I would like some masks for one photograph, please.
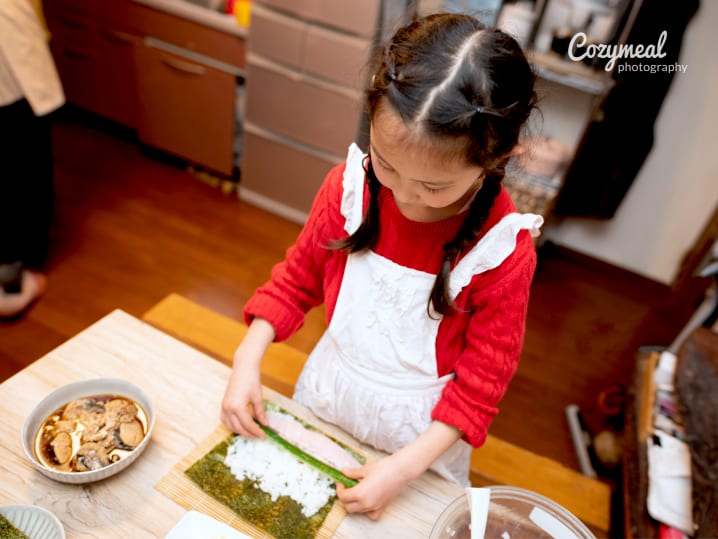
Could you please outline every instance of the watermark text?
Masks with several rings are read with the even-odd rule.
[[[638,63],[634,64],[626,63],[618,65],[616,69],[617,73],[628,72],[638,72],[661,73],[673,73],[677,72],[684,73],[687,71],[687,64],[673,63],[675,64],[642,64]]]
[[[656,43],[647,45],[641,44],[610,44],[589,42],[587,35],[582,32],[575,34],[571,39],[568,52],[570,59],[576,61],[581,61],[585,59],[601,59],[608,60],[603,68],[607,71],[612,71],[619,59],[660,59],[665,58],[667,54],[663,49],[667,40],[667,31],[663,30]],[[660,64],[623,64],[618,66],[618,72],[625,71],[647,71],[654,72],[677,71],[685,72],[687,65],[681,64],[664,65]],[[641,66],[652,69],[636,69],[636,66]]]

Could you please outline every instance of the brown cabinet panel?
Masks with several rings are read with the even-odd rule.
[[[372,51],[371,40],[342,32],[329,30],[322,25],[294,18],[284,13],[273,11],[259,4],[252,8],[252,22],[250,48],[252,55],[267,59],[302,73],[308,74],[361,92],[364,88],[368,62]]]
[[[127,13],[126,9],[117,11],[123,15],[121,19],[127,24],[131,24],[133,28],[139,35],[152,37],[207,56],[243,69],[245,62],[245,41],[243,37],[223,32],[150,7],[126,1],[125,4],[132,4],[131,13]]]
[[[367,0],[360,2],[349,2],[333,0],[257,0],[257,2],[267,6],[299,17],[308,21],[314,21],[339,30],[372,39],[378,20],[382,0]]]
[[[81,10],[81,6],[74,6],[72,9],[62,10],[58,6],[51,4],[54,8],[45,10],[46,22],[51,35],[54,40],[61,41],[78,45],[88,44],[93,38],[96,28],[96,22],[90,12]]]
[[[114,121],[133,129],[137,127],[139,106],[137,90],[134,49],[142,43],[137,36],[115,28],[104,26],[100,26],[99,31],[98,46],[101,58],[97,66],[98,82],[97,86],[100,92],[100,109],[98,113]]]
[[[143,142],[224,174],[231,174],[233,166],[233,143],[235,127],[235,111],[236,80],[235,76],[172,53],[144,44],[136,47],[137,85],[140,98],[139,138]]]
[[[341,156],[346,154],[346,149],[355,139],[362,109],[361,94],[335,85],[324,84],[320,81],[253,58],[248,68],[247,93],[247,120],[261,127],[321,150]]]
[[[99,76],[97,67],[99,62],[97,49],[92,47],[82,47],[69,43],[64,43],[53,40],[49,45],[59,73],[67,101],[99,114],[102,109],[101,98],[98,80]]]
[[[362,92],[366,84],[368,69],[368,63],[371,57],[372,47],[370,40],[330,31],[320,26],[310,26],[306,35],[303,66],[306,72],[338,83]]]
[[[242,187],[260,196],[304,213],[308,213],[315,195],[329,170],[341,160],[317,152],[309,148],[254,129],[250,127],[244,131],[244,146],[242,164]]]
[[[250,52],[287,66],[298,69],[302,69],[307,23],[293,18],[283,13],[277,13],[258,4],[252,7],[251,24],[251,39],[249,43]]]
[[[104,23],[97,10],[97,3],[86,0],[61,0],[46,2],[45,14],[51,34],[51,47],[68,101],[79,106],[130,127],[135,128],[137,115],[137,105],[133,47],[139,38],[111,24]]]

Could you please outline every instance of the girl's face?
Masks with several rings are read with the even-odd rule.
[[[448,161],[445,156],[437,151],[432,152],[430,145],[423,144],[419,145],[405,142],[412,139],[406,126],[399,116],[388,106],[380,106],[376,112],[371,124],[370,139],[370,150],[371,162],[377,178],[381,184],[392,191],[396,204],[404,216],[411,220],[428,222],[440,220],[455,215],[464,208],[481,186],[484,173],[481,167],[460,160]]]

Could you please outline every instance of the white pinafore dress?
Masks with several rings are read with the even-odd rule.
[[[447,381],[453,378],[453,373],[439,378],[437,372],[436,339],[440,321],[427,316],[427,303],[436,275],[401,266],[371,251],[349,255],[335,309],[328,328],[309,357],[296,386],[294,399],[309,408],[319,417],[341,427],[362,442],[392,454],[414,440],[431,424],[431,414]],[[518,231],[528,228],[535,236],[543,220],[539,215],[514,213],[506,216],[489,231],[452,271],[449,286],[452,299],[469,283],[474,275],[496,267],[514,251]],[[345,229],[351,235],[361,223],[364,174],[361,163],[364,156],[355,144],[350,149],[343,181],[342,215],[346,218]],[[442,476],[467,487],[471,446],[460,439],[430,467]]]

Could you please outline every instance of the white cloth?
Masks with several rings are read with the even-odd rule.
[[[659,430],[655,430],[654,435],[647,440],[648,472],[648,483],[647,508],[650,515],[657,520],[682,531],[690,536],[695,532],[692,513],[692,492],[691,459],[690,450],[687,444]]]
[[[64,104],[65,98],[57,71],[48,47],[45,33],[29,0],[0,0],[0,106],[11,104],[25,97],[36,115],[42,116],[51,112]]]
[[[415,440],[431,424],[431,413],[441,395],[442,388],[454,375],[438,377],[435,349],[440,317],[429,318],[425,309],[436,275],[402,266],[369,250],[349,255],[332,319],[326,331],[309,357],[295,389],[294,399],[308,407],[318,416],[343,428],[359,440],[391,454]],[[523,228],[533,228],[540,225],[541,216],[511,214],[498,223],[462,260],[452,274],[450,290],[453,300],[468,282],[471,276],[497,266],[511,254],[516,243],[515,235]],[[359,226],[362,206],[363,184],[362,154],[353,146],[347,160],[341,211],[347,222],[347,231],[351,233]],[[467,487],[471,446],[460,440],[431,466],[437,473]]]

